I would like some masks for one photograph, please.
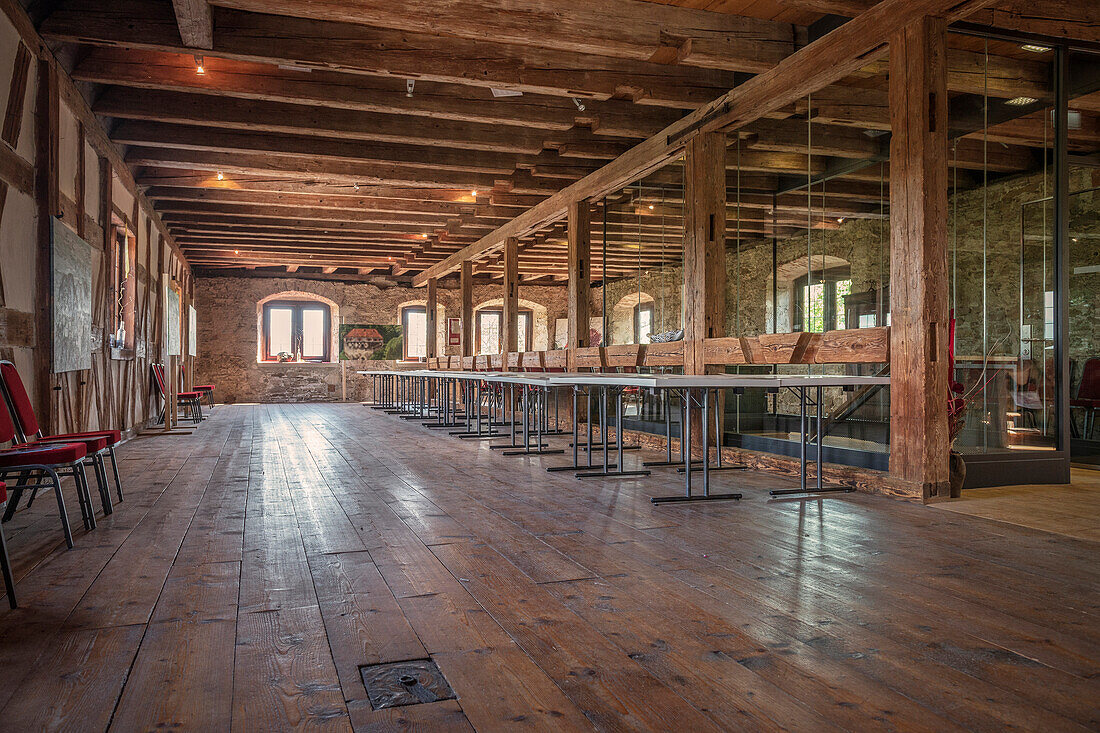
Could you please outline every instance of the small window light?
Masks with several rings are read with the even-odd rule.
[[[194,59],[196,66],[196,73],[199,75],[205,75],[204,61],[204,57],[200,55],[195,55]]]
[[[1018,96],[1005,101],[1005,104],[1011,106],[1025,106],[1037,103],[1039,101],[1037,98],[1026,96]]]
[[[1023,50],[1035,53],[1043,53],[1051,51],[1052,47],[1036,44],[1027,43],[1022,45],[1019,47]]]

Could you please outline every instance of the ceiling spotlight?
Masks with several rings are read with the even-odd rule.
[[[845,220],[845,218],[844,217],[840,217],[836,219],[838,224],[842,224]]]
[[[199,75],[205,75],[204,61],[204,57],[201,55],[194,55],[194,59],[196,66],[196,73]]]
[[[353,184],[353,188],[357,193],[360,189],[360,186],[357,182]]]
[[[583,112],[586,108],[584,104],[577,98],[573,96],[572,100],[578,110]]]
[[[649,210],[654,210],[654,205],[651,204],[648,206]]]
[[[413,94],[415,83],[415,79],[406,79],[406,96],[410,98],[414,95]]]
[[[1036,44],[1027,43],[1022,45],[1019,47],[1023,50],[1035,53],[1043,53],[1051,51],[1052,47]]]
[[[1026,106],[1037,103],[1039,101],[1037,98],[1026,96],[1018,96],[1005,101],[1005,104],[1011,106]]]
[[[237,255],[239,254],[239,250],[234,250],[234,254]]]
[[[471,196],[475,197],[478,195],[478,191],[476,190],[471,190]]]
[[[222,181],[220,180],[224,180],[224,176],[223,172],[219,171],[217,173],[217,180]]]
[[[428,234],[424,233],[420,234],[421,238],[426,239],[428,238]]]

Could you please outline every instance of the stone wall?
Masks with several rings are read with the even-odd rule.
[[[331,303],[333,323],[396,325],[400,323],[400,308],[405,305],[425,303],[425,288],[381,287],[371,284],[332,282],[290,278],[251,278],[209,277],[196,281],[196,308],[198,312],[198,354],[195,371],[195,383],[215,383],[220,402],[278,402],[339,401],[346,391],[348,401],[369,399],[369,381],[357,375],[356,370],[394,366],[394,362],[347,361],[333,364],[259,363],[259,303],[273,295],[319,297]],[[521,286],[519,290],[520,305],[534,310],[533,348],[544,349],[553,343],[555,321],[565,317],[566,289],[562,286]],[[456,289],[441,287],[438,292],[440,341],[439,354],[458,354],[458,347],[445,347],[445,318],[460,316],[460,292]],[[499,285],[476,286],[473,306],[500,305],[501,289]]]

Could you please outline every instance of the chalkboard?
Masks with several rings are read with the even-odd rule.
[[[56,373],[91,369],[92,333],[92,247],[59,219],[51,217],[51,229],[52,361],[52,371]]]

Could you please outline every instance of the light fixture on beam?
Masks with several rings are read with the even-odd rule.
[[[1051,51],[1052,47],[1037,44],[1025,43],[1020,46],[1021,49],[1027,51],[1035,53],[1045,53]]]
[[[586,108],[584,104],[577,98],[573,96],[572,100],[578,110],[583,112]]]
[[[195,54],[194,59],[196,67],[196,73],[199,75],[205,75],[204,56]]]
[[[471,190],[470,195],[471,193],[471,196],[476,198],[478,194],[478,191],[476,190]]]
[[[410,78],[406,80],[406,96],[410,98],[413,97],[413,93],[415,84],[415,80]]]
[[[221,181],[224,180],[224,176],[223,172],[219,171],[216,173],[217,180]]]
[[[1018,107],[1027,106],[1039,102],[1039,99],[1027,96],[1018,96],[1005,101],[1005,104],[1009,106],[1020,106]]]

